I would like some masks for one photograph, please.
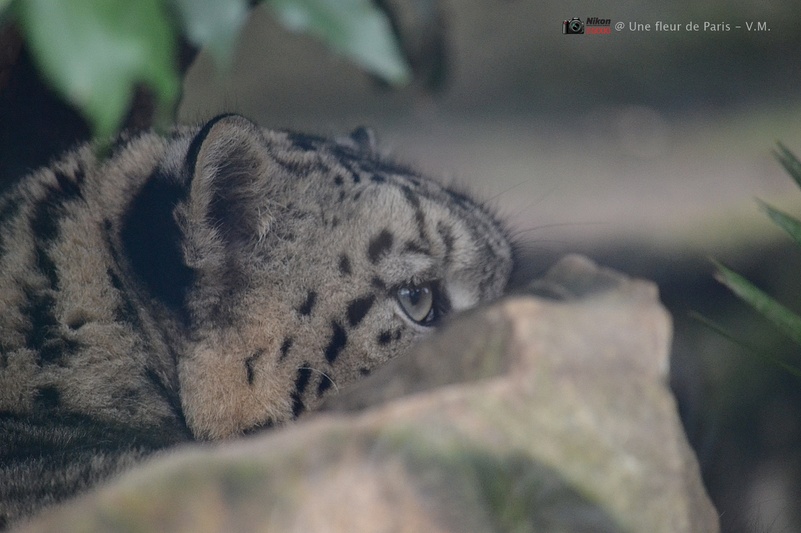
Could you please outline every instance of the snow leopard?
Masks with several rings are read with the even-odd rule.
[[[166,133],[144,131],[122,134],[110,144],[83,144],[21,181],[0,200],[0,527],[74,495],[158,452],[185,442],[222,440],[278,426],[317,406],[328,395],[406,351],[450,315],[503,294],[515,260],[511,237],[492,210],[459,190],[438,183],[380,153],[371,131],[361,127],[347,136],[332,138],[262,128],[242,116],[227,114],[196,127],[178,127]]]

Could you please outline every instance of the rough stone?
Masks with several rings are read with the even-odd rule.
[[[295,425],[236,442],[179,449],[154,460],[89,495],[48,512],[25,526],[22,531],[231,531],[554,532],[717,532],[719,519],[702,485],[697,463],[685,439],[673,399],[666,384],[671,327],[670,318],[659,303],[656,286],[599,268],[583,258],[569,255],[526,292],[455,320],[408,357],[400,358]]]

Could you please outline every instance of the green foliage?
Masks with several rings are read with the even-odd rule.
[[[176,59],[176,43],[180,34],[184,34],[195,45],[208,47],[219,68],[229,65],[238,34],[247,17],[248,0],[0,0],[0,22],[10,16],[18,21],[38,66],[49,83],[87,118],[97,136],[108,137],[118,129],[130,104],[136,86],[143,83],[153,91],[157,105],[156,126],[163,126],[171,120],[180,92],[180,76]],[[368,0],[269,0],[270,5],[281,22],[291,30],[308,32],[368,71],[394,84],[406,83],[410,76],[386,15]]]
[[[757,200],[762,210],[771,218],[773,222],[784,230],[797,243],[801,246],[801,223],[796,219],[760,200]]]
[[[801,317],[775,300],[743,277],[721,264],[716,262],[716,279],[725,285],[741,299],[747,303],[796,344],[801,347]],[[769,216],[774,223],[785,231],[797,244],[801,245],[801,221],[777,209],[762,201],[758,201],[761,209]],[[779,144],[775,155],[798,185],[801,187],[801,162],[783,145]],[[770,357],[766,356],[772,362],[801,378],[801,369]],[[719,327],[705,320],[703,321],[720,331]]]
[[[801,369],[793,366],[774,356],[773,354],[766,352],[744,342],[740,339],[734,337],[726,328],[715,322],[697,313],[691,312],[690,316],[703,324],[723,337],[738,345],[766,361],[784,370],[798,378],[801,378]]]
[[[755,286],[743,277],[719,263],[715,263],[717,267],[716,279],[725,285],[738,296],[766,318],[784,334],[801,347],[801,318]]]
[[[84,113],[99,136],[109,136],[115,131],[126,112],[136,84],[142,82],[153,88],[161,109],[173,104],[178,97],[180,85],[174,62],[174,41],[165,8],[159,0],[116,1],[72,0],[65,2],[46,0],[24,0],[15,4],[17,14],[32,52],[49,83],[70,102]]]
[[[195,46],[208,48],[218,65],[223,66],[229,64],[234,51],[237,36],[247,17],[248,11],[247,0],[174,0],[188,38]]]
[[[370,0],[270,0],[270,4],[283,24],[291,30],[307,32],[321,39],[330,46],[356,63],[393,84],[403,84],[409,81],[410,72],[402,56],[387,18],[382,12],[376,9]]]
[[[794,180],[799,187],[801,187],[801,163],[787,147],[780,143],[777,143],[777,149],[774,154]]]

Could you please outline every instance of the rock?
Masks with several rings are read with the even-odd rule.
[[[501,531],[532,532],[627,531],[672,532],[718,531],[718,518],[701,482],[697,462],[686,441],[666,379],[671,328],[669,317],[659,303],[655,286],[599,268],[583,258],[570,255],[529,288],[529,294],[517,295],[453,321],[408,357],[401,357],[329,403],[325,409],[289,427],[235,442],[183,448],[156,459],[91,494],[43,514],[21,531],[313,531],[482,532]]]

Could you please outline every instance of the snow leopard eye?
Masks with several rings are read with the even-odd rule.
[[[402,309],[411,320],[420,325],[429,327],[435,325],[446,311],[446,307],[436,282],[426,282],[428,283],[418,284],[411,283],[404,285],[397,289],[396,298]]]

